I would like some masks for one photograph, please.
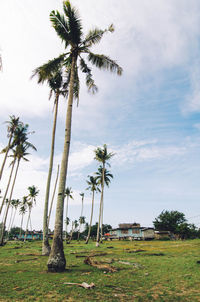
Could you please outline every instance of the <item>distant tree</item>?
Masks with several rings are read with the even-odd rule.
[[[82,193],[84,192],[80,193],[81,198],[82,196],[81,203],[82,201],[81,210],[81,214],[79,220],[79,227],[78,234],[78,238],[77,238],[79,242],[79,239],[81,228],[82,223],[83,219],[82,220],[83,214],[83,207],[84,197],[84,193]]]
[[[181,224],[186,222],[185,214],[181,212],[175,211],[162,211],[161,213],[153,222],[155,229],[159,231],[169,231],[175,234],[176,232],[177,234],[177,229],[179,226]]]
[[[72,195],[73,191],[72,191],[71,187],[67,187],[65,190],[64,195],[65,193],[65,198],[67,198],[66,207],[66,213],[65,218],[66,216],[65,223],[65,240],[67,240],[67,227],[69,223],[67,222],[69,222],[68,218],[69,220],[68,215],[68,211],[69,199],[74,199]]]
[[[192,239],[199,238],[200,236],[200,230],[196,228],[197,227],[193,224],[189,224],[185,222],[178,225],[178,226],[176,230],[176,234],[178,234],[178,236],[182,239]]]

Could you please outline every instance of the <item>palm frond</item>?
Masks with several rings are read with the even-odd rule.
[[[93,46],[91,45],[96,44],[100,42],[104,34],[108,32],[112,32],[114,31],[114,27],[112,23],[108,28],[109,29],[102,30],[98,28],[95,28],[89,31],[89,32],[86,36],[85,41],[84,39],[83,44],[87,46],[88,47]]]
[[[69,28],[64,16],[65,15],[61,15],[58,11],[52,11],[50,14],[50,21],[51,21],[54,28],[58,35],[65,44],[65,47],[66,49],[69,44],[70,39],[69,32]]]
[[[90,91],[94,94],[98,91],[98,87],[96,86],[94,81],[92,77],[91,69],[88,67],[83,58],[80,58],[80,63],[81,71],[84,73],[86,73],[86,84],[88,88],[88,91]]]
[[[111,59],[107,56],[98,54],[95,54],[91,52],[89,52],[88,56],[88,60],[94,65],[100,69],[110,70],[108,71],[113,72],[114,72],[118,74],[119,75],[121,75],[123,70],[122,69],[115,61]]]
[[[47,80],[51,78],[61,67],[61,65],[65,62],[65,58],[66,54],[61,54],[60,56],[51,60],[50,60],[46,63],[35,69],[32,74],[31,78],[32,78],[37,75],[38,77],[38,83],[43,83]]]
[[[63,5],[63,9],[65,14],[67,18],[68,31],[69,35],[69,39],[72,44],[77,45],[81,42],[82,32],[82,27],[80,18],[78,12],[75,8],[71,6],[70,1],[64,1]]]

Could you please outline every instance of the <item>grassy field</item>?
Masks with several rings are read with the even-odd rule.
[[[11,242],[0,248],[0,301],[82,301],[159,301],[200,301],[200,266],[197,262],[200,258],[200,240],[192,240],[190,241],[163,241],[133,242],[125,241],[105,242],[100,248],[96,248],[93,242],[87,245],[83,243],[72,242],[70,245],[65,245],[65,251],[67,263],[67,270],[63,273],[48,273],[46,269],[47,257],[41,256],[41,242],[28,242],[25,244],[18,242]],[[85,289],[76,285],[68,285],[67,282],[78,283],[86,282],[89,284],[93,282],[96,286],[91,289]],[[94,267],[84,263],[84,261],[88,255],[101,267]],[[109,272],[110,268],[116,270],[115,272]]]

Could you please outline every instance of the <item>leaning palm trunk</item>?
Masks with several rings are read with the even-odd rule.
[[[99,236],[100,222],[101,224],[101,239],[102,237],[103,228],[102,217],[102,210],[103,204],[104,188],[104,173],[105,167],[103,164],[102,175],[101,190],[101,198],[100,202],[99,217],[97,232],[96,246],[98,247],[99,245]]]
[[[8,191],[11,181],[12,175],[13,173],[16,160],[16,156],[13,162],[9,178],[5,193],[4,194],[4,195],[0,209],[0,215],[1,215],[4,204],[7,196]]]
[[[53,162],[54,152],[55,140],[56,124],[57,120],[58,104],[59,94],[58,92],[56,93],[55,106],[54,118],[52,134],[51,151],[49,167],[47,182],[45,200],[44,210],[43,223],[43,238],[42,255],[49,255],[50,253],[50,248],[51,250],[48,240],[48,208],[50,189],[51,178],[52,176]]]
[[[54,189],[51,202],[49,213],[47,223],[48,230],[49,228],[50,218],[52,210],[53,203],[55,195],[57,184],[59,173],[59,166],[58,164],[57,173],[57,174],[55,182]]]
[[[73,91],[74,87],[75,69],[77,57],[78,56],[74,55],[72,57],[71,69],[70,82],[68,102],[66,119],[65,130],[65,134],[64,147],[61,165],[61,169],[59,181],[58,195],[57,202],[56,213],[53,242],[50,255],[48,261],[47,265],[48,267],[48,271],[56,272],[60,271],[64,271],[65,269],[66,262],[63,249],[63,217],[64,197],[64,193],[66,182],[67,171],[68,165],[68,161],[70,145],[71,135],[72,110],[73,102]]]
[[[102,179],[102,198],[101,213],[101,237],[100,241],[102,244],[103,230],[103,215],[104,199],[104,178],[105,174],[104,176],[105,170],[105,165],[103,162],[103,167],[102,174],[103,172]]]
[[[27,221],[26,230],[24,238],[24,242],[25,242],[27,237],[28,231],[28,225],[30,220],[31,210],[32,209],[29,209],[29,213]]]
[[[11,190],[8,203],[7,206],[5,214],[5,216],[2,227],[0,239],[0,246],[4,245],[3,244],[3,240],[5,231],[7,216],[8,216],[8,212],[11,201],[14,188],[17,175],[19,167],[20,160],[18,160],[18,161],[14,177],[13,182],[11,189]]]
[[[92,195],[92,205],[91,212],[90,223],[88,233],[88,235],[85,243],[88,244],[90,237],[92,223],[93,215],[94,201],[94,196],[95,192],[93,190]]]
[[[0,180],[1,180],[3,173],[4,168],[8,155],[8,151],[9,153],[12,138],[12,134],[11,133],[8,144],[6,148],[6,152],[4,158],[1,168],[0,173]]]

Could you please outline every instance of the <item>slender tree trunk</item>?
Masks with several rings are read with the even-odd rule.
[[[13,214],[13,206],[11,209],[10,222],[9,220],[8,230],[8,234],[10,231],[11,225]]]
[[[79,227],[78,236],[77,240],[79,241],[80,234],[81,228],[81,219],[80,222]],[[84,197],[82,197],[82,203],[81,212],[81,216],[79,217],[82,217],[83,213],[83,201]]]
[[[12,229],[15,218],[17,210],[17,209],[16,207],[13,218],[11,225],[11,228],[9,229]]]
[[[104,176],[105,170],[105,163],[103,163],[103,167],[102,174],[103,172],[102,179],[102,198],[101,213],[101,237],[100,241],[102,244],[103,240],[102,241],[103,234],[103,215],[104,199],[104,178],[105,174]]]
[[[57,173],[57,174],[55,182],[54,189],[51,202],[49,213],[48,217],[47,226],[49,230],[50,217],[51,217],[52,208],[55,195],[57,184],[59,173],[59,166],[58,164]]]
[[[6,210],[5,215],[4,222],[3,220],[2,230],[0,238],[0,246],[4,245],[3,244],[3,240],[5,231],[7,216],[8,216],[8,212],[11,201],[14,188],[17,175],[19,167],[20,160],[19,159],[17,165],[16,169],[15,174],[13,181],[13,184],[12,185],[10,194],[9,199]]]
[[[68,220],[67,222],[68,212],[68,206],[69,196],[67,196],[67,200],[66,209],[66,215],[65,228],[65,241],[67,241],[67,226]]]
[[[3,173],[4,167],[7,159],[8,153],[9,152],[12,138],[13,135],[11,133],[9,140],[6,151],[3,162],[1,167],[0,174],[0,180],[1,180]]]
[[[27,237],[28,231],[28,226],[30,218],[31,213],[31,209],[29,209],[29,213],[27,221],[26,230],[24,238],[24,242],[25,242]]]
[[[56,213],[53,242],[50,255],[47,263],[48,271],[55,272],[60,272],[65,270],[66,261],[63,249],[63,217],[64,197],[64,193],[66,182],[67,171],[69,154],[71,135],[72,112],[73,102],[74,81],[75,75],[75,70],[77,57],[72,55],[72,64],[71,69],[70,84],[68,102],[66,119],[65,130],[65,134],[64,147],[61,165],[61,169],[59,181],[58,195],[57,202]]]
[[[92,206],[91,210],[90,225],[89,226],[88,235],[85,243],[88,244],[90,237],[92,223],[93,215],[94,201],[94,196],[95,192],[93,190],[92,193]]]
[[[21,227],[19,237],[21,239],[22,232],[23,220],[24,214],[22,214],[21,223]]]
[[[55,106],[54,118],[52,134],[51,151],[50,159],[48,176],[47,181],[46,191],[45,200],[44,210],[43,223],[43,240],[42,251],[42,255],[49,255],[50,253],[50,247],[48,239],[48,207],[50,190],[51,176],[52,178],[53,162],[54,154],[55,138],[56,126],[57,118],[58,106],[59,92],[56,93]]]
[[[103,201],[104,189],[104,170],[105,168],[103,164],[102,175],[101,191],[100,209],[99,210],[99,218],[97,232],[97,236],[96,245],[98,248],[99,244],[99,236],[100,222],[101,224],[101,237],[102,235],[102,222],[101,218],[102,212]]]
[[[13,162],[9,178],[5,193],[4,194],[4,195],[0,209],[0,216],[2,211],[7,195],[8,191],[11,181],[12,176],[14,169],[14,168],[16,161],[16,157]]]

